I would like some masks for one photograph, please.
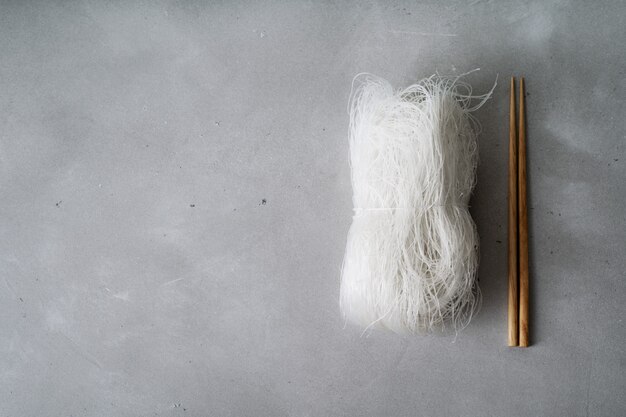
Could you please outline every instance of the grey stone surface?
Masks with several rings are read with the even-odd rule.
[[[466,2],[266,2],[1,2],[0,16],[0,416],[626,416],[625,338],[626,190],[624,47],[624,2],[500,1]],[[485,299],[480,315],[456,338],[402,337],[377,331],[362,337],[360,330],[342,322],[338,309],[339,274],[351,215],[346,106],[352,77],[360,71],[375,72],[401,87],[433,73],[458,74],[479,67],[483,69],[469,77],[478,92],[485,91],[500,77],[493,99],[476,114],[481,123],[479,184],[471,204],[481,237],[480,282]],[[533,346],[526,350],[506,348],[506,252],[507,79],[511,74],[527,76]]]

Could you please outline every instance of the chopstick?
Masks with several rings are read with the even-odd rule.
[[[510,99],[509,154],[508,189],[508,345],[512,347],[519,345],[519,336],[518,325],[519,317],[518,304],[519,300],[518,285],[518,218],[517,189],[518,173],[516,121],[515,96],[515,78],[512,76],[510,84]]]
[[[527,190],[526,123],[525,106],[525,82],[523,76],[520,80],[519,89],[519,108],[518,127],[516,131],[515,78],[512,76],[510,87],[509,162],[508,181],[508,346],[529,347],[529,276],[528,243]]]
[[[529,347],[529,276],[528,253],[528,232],[526,179],[526,137],[525,114],[525,91],[524,78],[520,78],[519,97],[519,120],[518,143],[518,157],[519,165],[518,172],[519,176],[518,183],[519,252],[519,289],[520,293],[519,316],[519,347]]]

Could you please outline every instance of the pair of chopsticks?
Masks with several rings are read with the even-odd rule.
[[[515,78],[512,76],[510,86],[510,127],[509,150],[508,193],[508,345],[512,347],[516,346],[523,347],[529,346],[529,277],[528,254],[528,231],[526,185],[526,137],[525,114],[525,97],[524,78],[520,78],[519,89],[519,117],[517,121],[519,128],[516,127]]]

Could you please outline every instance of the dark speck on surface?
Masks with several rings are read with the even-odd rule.
[[[496,240],[497,243],[502,243],[502,241],[500,240]]]
[[[195,204],[190,204],[190,207],[193,208],[195,207]]]
[[[62,202],[62,200],[59,200],[55,205],[57,206],[55,207],[60,207],[60,205]]]
[[[267,200],[266,199],[262,199],[261,204],[262,205],[266,205],[267,204]]]

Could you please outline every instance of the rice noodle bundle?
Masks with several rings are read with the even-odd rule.
[[[352,176],[354,215],[348,238],[341,279],[340,304],[345,319],[367,328],[386,328],[398,333],[430,333],[466,327],[480,303],[480,293],[475,278],[478,262],[478,237],[475,225],[468,211],[468,202],[475,183],[478,151],[476,138],[479,126],[470,113],[480,107],[491,95],[473,96],[469,85],[456,78],[432,76],[400,91],[395,91],[386,80],[367,74],[361,74],[356,77],[349,108],[350,118],[350,156]]]

